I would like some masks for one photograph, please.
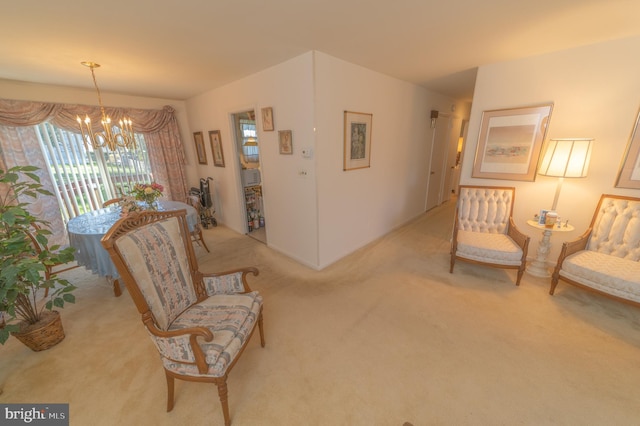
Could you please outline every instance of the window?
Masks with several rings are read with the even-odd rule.
[[[259,153],[255,121],[253,120],[240,119],[239,122],[242,138],[242,149],[244,158],[247,163],[259,163]]]
[[[149,159],[143,135],[135,133],[137,148],[131,149],[118,147],[115,152],[86,146],[80,134],[67,131],[48,123],[41,123],[35,127],[42,150],[55,188],[63,219],[66,223],[69,219],[86,212],[101,208],[104,201],[125,195],[135,183],[153,181]]]

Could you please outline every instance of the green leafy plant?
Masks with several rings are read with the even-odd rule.
[[[75,297],[71,292],[77,288],[66,280],[59,278],[54,274],[47,277],[46,271],[48,267],[69,262],[74,259],[74,249],[70,247],[62,250],[57,246],[48,247],[48,237],[52,233],[39,225],[47,226],[48,223],[33,216],[26,209],[29,200],[44,195],[53,195],[44,189],[36,172],[39,168],[31,166],[16,166],[5,171],[0,169],[0,311],[3,315],[0,326],[0,343],[5,344],[11,332],[20,331],[20,322],[35,324],[40,320],[44,309],[62,308],[66,302],[75,303]],[[48,289],[48,297],[46,301],[39,299],[39,290]]]

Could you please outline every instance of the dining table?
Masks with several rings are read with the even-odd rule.
[[[119,205],[116,204],[82,214],[69,220],[67,226],[70,246],[75,248],[75,259],[79,265],[84,267],[94,273],[104,277],[113,285],[115,295],[120,297],[121,291],[118,280],[119,274],[115,265],[101,243],[103,237],[121,216],[121,209]],[[157,211],[186,210],[187,223],[190,231],[194,230],[198,222],[198,214],[195,208],[183,202],[166,200],[159,200],[157,204]]]

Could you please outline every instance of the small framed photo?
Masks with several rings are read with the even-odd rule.
[[[372,124],[372,114],[344,111],[344,156],[343,169],[344,171],[370,167],[371,142]]]
[[[538,218],[538,225],[545,225],[547,213],[548,213],[551,211],[547,209],[541,209]]]
[[[262,119],[262,123],[263,131],[273,131],[274,129],[273,111],[272,107],[261,108]]]
[[[636,119],[631,134],[620,168],[615,186],[621,188],[640,189],[640,111],[636,117]]]
[[[219,167],[225,167],[224,157],[223,153],[223,149],[221,143],[221,138],[219,130],[209,131],[209,136],[213,158],[214,166]]]
[[[292,144],[292,130],[284,130],[279,132],[279,154],[290,155],[293,153]]]
[[[195,146],[199,164],[207,164],[206,151],[204,143],[203,134],[202,132],[194,132],[193,134],[194,136]]]
[[[534,181],[543,142],[545,138],[552,110],[552,103],[547,105],[487,111],[483,112],[475,159],[473,167],[472,177],[480,178],[527,181]]]

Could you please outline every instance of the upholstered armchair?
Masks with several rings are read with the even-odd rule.
[[[530,238],[518,230],[512,218],[515,188],[511,187],[467,186],[461,185],[459,191],[454,222],[450,256],[450,272],[452,274],[456,260],[494,267],[502,268],[517,269],[516,285],[519,285],[526,266],[526,258]]]
[[[158,351],[164,367],[168,388],[167,411],[172,411],[174,399],[174,379],[216,383],[226,426],[230,424],[227,383],[228,374],[243,352],[257,325],[260,333],[261,345],[265,346],[262,315],[263,300],[260,294],[250,289],[246,279],[248,274],[258,275],[256,268],[241,269],[217,274],[204,274],[199,271],[186,219],[186,210],[178,211],[132,213],[118,221],[102,239],[102,244],[109,253],[142,317],[142,321]]]
[[[563,244],[553,275],[549,293],[553,295],[559,280],[620,300],[640,305],[640,198],[603,194],[596,208],[589,228],[577,239]]]

